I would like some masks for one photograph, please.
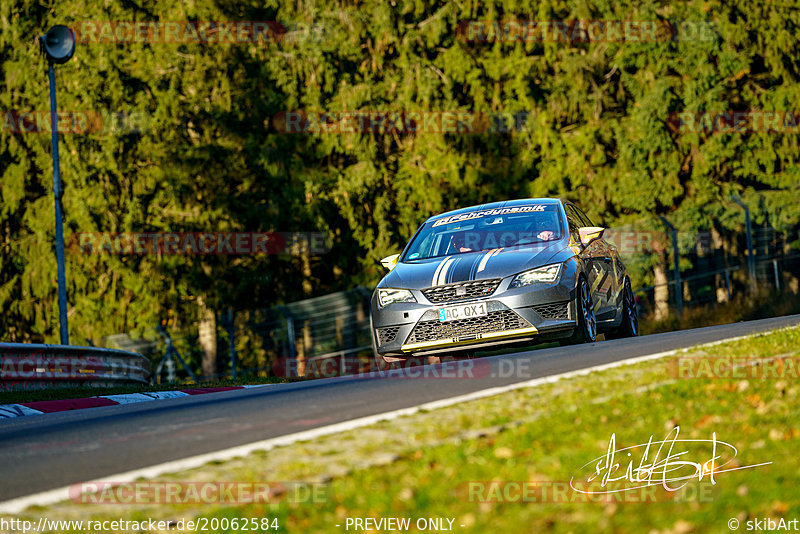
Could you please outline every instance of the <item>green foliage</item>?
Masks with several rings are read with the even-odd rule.
[[[665,215],[684,232],[700,229],[736,230],[742,226],[742,210],[728,199],[735,192],[751,205],[756,224],[765,221],[798,239],[798,135],[769,132],[718,133],[675,129],[675,113],[744,110],[793,111],[799,96],[797,31],[800,13],[788,5],[745,2],[635,2],[397,1],[232,4],[208,0],[168,7],[158,3],[64,1],[47,7],[28,0],[13,0],[0,6],[0,110],[48,110],[46,70],[33,39],[55,23],[78,24],[84,21],[277,20],[290,30],[278,44],[80,43],[74,59],[56,69],[60,110],[114,112],[137,118],[138,128],[60,136],[66,232],[321,231],[330,235],[334,250],[324,256],[184,256],[67,254],[71,333],[79,339],[147,327],[167,316],[175,326],[193,321],[200,299],[211,309],[257,307],[377,281],[382,274],[376,260],[400,248],[424,218],[437,212],[483,202],[528,196],[565,196],[610,227]],[[57,328],[52,187],[49,135],[13,133],[4,128],[0,135],[0,340],[54,340]],[[275,125],[278,112],[297,109],[311,111],[458,111],[528,115],[524,127],[507,133],[282,133]],[[468,42],[457,31],[462,20],[663,20],[708,22],[712,38],[639,42]]]

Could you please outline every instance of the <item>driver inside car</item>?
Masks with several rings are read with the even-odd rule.
[[[536,224],[536,237],[543,241],[548,241],[553,240],[557,238],[556,233],[551,229],[557,227],[555,221],[543,219],[538,220]]]
[[[467,246],[465,242],[465,232],[457,232],[452,235],[448,249],[452,251],[456,251],[460,253],[469,252],[473,251],[473,249]]]

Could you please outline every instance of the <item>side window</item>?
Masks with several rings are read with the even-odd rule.
[[[420,256],[427,257],[433,255],[432,246],[432,236],[425,236],[425,238],[418,248],[416,255],[411,254],[415,257],[410,259],[414,259]]]
[[[575,206],[573,206],[584,226],[598,226],[592,222],[584,212]]]

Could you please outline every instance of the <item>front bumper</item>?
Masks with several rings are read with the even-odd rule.
[[[437,303],[431,302],[421,290],[411,290],[418,302],[412,303],[394,303],[382,308],[378,306],[376,290],[372,298],[372,317],[377,353],[389,357],[407,357],[413,354],[442,352],[479,348],[507,342],[532,340],[554,333],[569,331],[575,327],[574,286],[570,276],[562,276],[561,280],[550,285],[538,284],[509,290],[510,279],[503,279],[493,294],[483,297]],[[487,305],[487,316],[444,322],[438,321],[438,310],[443,307],[465,304],[472,304],[484,301]]]

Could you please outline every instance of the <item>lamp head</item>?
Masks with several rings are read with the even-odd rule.
[[[43,52],[47,57],[49,62],[56,64],[62,64],[67,62],[74,55],[76,42],[75,33],[69,27],[62,25],[55,25],[43,36],[40,37],[40,46]]]

